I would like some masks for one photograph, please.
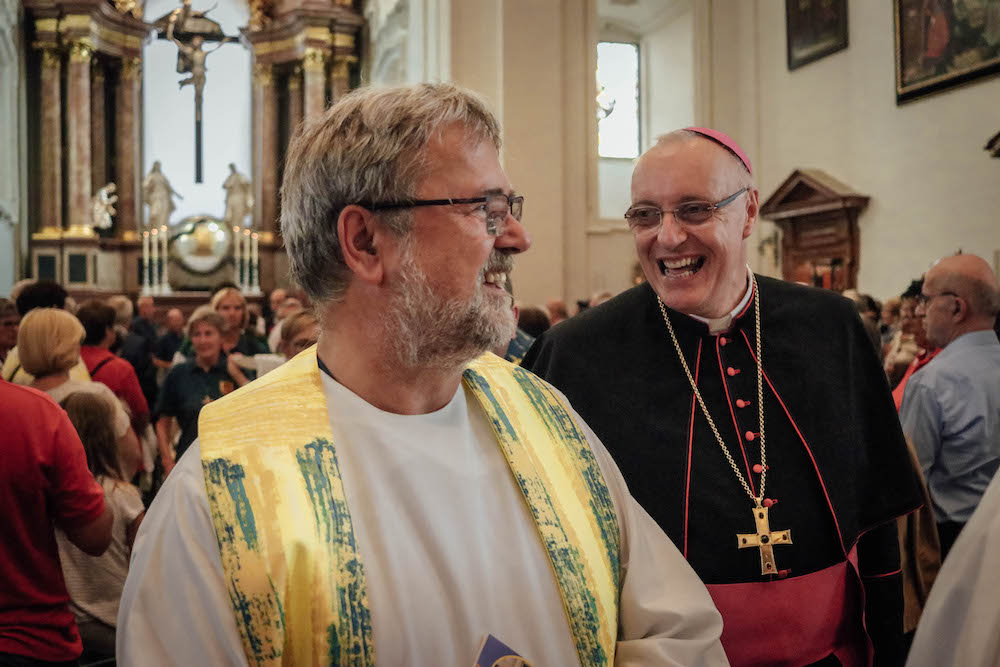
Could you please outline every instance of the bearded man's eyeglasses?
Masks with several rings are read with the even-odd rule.
[[[373,211],[408,208],[427,206],[443,206],[481,204],[474,209],[473,213],[481,215],[485,223],[487,233],[492,236],[502,236],[506,230],[506,222],[508,214],[519,222],[522,216],[524,197],[519,195],[515,196],[501,193],[492,193],[481,197],[399,201],[395,202],[359,202],[358,205]]]
[[[750,187],[744,187],[733,194],[715,203],[695,201],[686,202],[673,209],[662,209],[651,206],[638,206],[630,208],[624,216],[631,230],[635,232],[651,230],[659,227],[665,214],[670,213],[678,223],[692,225],[701,224],[712,218],[715,212],[731,203],[742,194],[748,191]]]

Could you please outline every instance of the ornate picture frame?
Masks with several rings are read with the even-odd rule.
[[[948,89],[1000,72],[1000,0],[893,0],[895,32],[896,105]]]
[[[847,48],[848,44],[848,25],[847,0],[786,0],[786,41],[788,70],[793,70]]]

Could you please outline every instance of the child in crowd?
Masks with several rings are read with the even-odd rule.
[[[132,545],[145,512],[138,490],[125,479],[119,465],[118,447],[112,424],[114,420],[109,405],[98,395],[76,391],[61,402],[84,445],[89,469],[103,489],[106,503],[113,509],[114,515],[111,544],[101,557],[92,557],[72,545],[61,531],[56,532],[62,568],[70,598],[70,606],[76,617],[83,643],[85,659],[113,658],[115,654],[116,617],[127,572]]]

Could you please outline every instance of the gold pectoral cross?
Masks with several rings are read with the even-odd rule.
[[[777,544],[791,544],[790,530],[770,532],[768,513],[769,509],[758,504],[753,510],[757,533],[737,535],[739,549],[757,547],[760,551],[762,574],[776,574],[778,570],[774,559],[773,546]]]

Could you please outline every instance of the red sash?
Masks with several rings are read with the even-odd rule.
[[[863,626],[864,592],[857,570],[856,548],[849,555],[848,560],[811,574],[768,582],[710,585],[706,586],[725,622],[721,640],[729,660],[734,667],[753,666],[798,667],[816,662],[833,653],[845,667],[864,667],[872,665],[873,647]]]

